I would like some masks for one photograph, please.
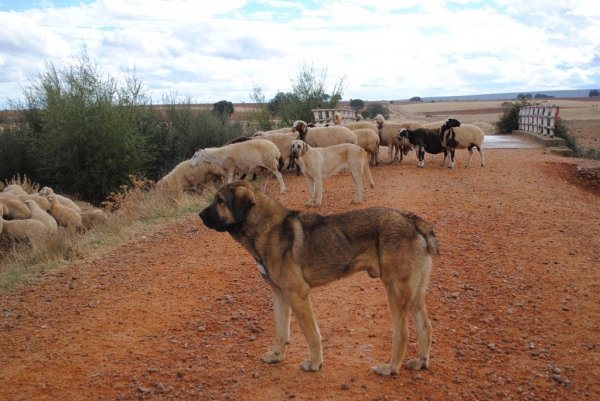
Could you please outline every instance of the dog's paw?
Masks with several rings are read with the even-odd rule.
[[[373,366],[372,369],[374,373],[384,376],[396,375],[398,372],[398,368],[394,369],[390,364],[382,364],[384,365]]]
[[[261,358],[263,362],[270,363],[278,363],[282,361],[283,359],[283,355],[276,353],[272,351],[268,351],[268,352],[264,354]]]
[[[417,370],[428,369],[429,361],[428,357],[424,359],[418,358],[419,359],[414,359],[409,361],[406,365],[406,368],[410,370]]]
[[[309,359],[306,359],[300,366],[302,370],[312,372],[310,371],[315,372],[319,371],[322,365],[322,362],[318,362],[314,363]]]

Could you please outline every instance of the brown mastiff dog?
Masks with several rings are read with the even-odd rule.
[[[241,181],[226,185],[217,193],[213,202],[199,213],[203,223],[209,228],[222,232],[227,232],[247,249],[256,261],[260,272],[272,292],[275,321],[275,347],[261,358],[268,363],[282,362],[290,337],[290,310],[294,313],[310,347],[310,357],[300,365],[304,371],[318,371],[323,363],[322,342],[309,297],[310,289],[364,270],[373,278],[380,278],[384,284],[393,321],[393,349],[389,363],[372,367],[374,372],[383,375],[397,374],[409,340],[408,315],[411,314],[418,334],[419,357],[406,363],[407,369],[418,370],[428,367],[432,333],[432,329],[426,313],[425,294],[434,256],[438,254],[438,244],[431,225],[412,213],[383,207],[375,207],[327,216],[290,210],[247,182]]]

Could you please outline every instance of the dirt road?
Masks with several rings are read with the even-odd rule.
[[[413,153],[406,161],[372,168],[376,188],[365,186],[364,202],[358,206],[349,204],[354,192],[350,177],[342,174],[325,180],[322,215],[379,204],[414,211],[433,225],[443,254],[436,259],[427,298],[434,334],[430,370],[413,372],[402,369],[396,377],[379,377],[371,372],[370,366],[388,361],[391,350],[391,324],[382,283],[363,274],[312,291],[312,301],[323,338],[325,363],[319,373],[301,372],[299,366],[309,350],[296,322],[292,317],[292,343],[282,364],[266,365],[259,358],[273,343],[273,313],[269,293],[251,257],[227,235],[207,230],[195,214],[163,227],[151,235],[40,277],[40,281],[1,296],[0,343],[0,400],[130,400],[134,399],[303,400],[369,400],[600,399],[600,192],[579,187],[574,172],[580,161],[556,156],[539,149],[486,149],[486,166],[481,169],[477,153],[470,168],[464,169],[467,151],[460,151],[454,171],[431,162],[430,154],[424,169],[417,169]],[[285,172],[286,195],[278,195],[278,185],[272,180],[266,191],[290,208],[303,210],[308,195],[304,177]],[[407,359],[417,355],[413,323]]]

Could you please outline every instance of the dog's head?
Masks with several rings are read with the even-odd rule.
[[[291,150],[291,154],[294,159],[296,159],[302,156],[306,153],[308,149],[308,146],[304,141],[297,139],[293,141],[292,140]]]
[[[231,233],[243,222],[248,212],[256,202],[254,192],[254,187],[249,183],[245,181],[239,181],[226,185],[218,191],[213,202],[198,214],[205,225],[209,228],[221,232],[227,231]]]

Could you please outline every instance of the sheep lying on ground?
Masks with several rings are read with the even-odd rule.
[[[19,185],[15,184],[11,184],[11,185],[6,186],[3,191],[4,193],[8,193],[16,195],[27,195],[27,192]]]
[[[39,221],[44,224],[45,227],[51,231],[57,231],[58,225],[55,219],[47,212],[41,209],[37,202],[29,199],[25,201],[26,205],[28,206],[31,211],[31,219]]]
[[[484,165],[484,157],[482,147],[485,137],[483,130],[476,126],[467,124],[463,124],[459,127],[454,127],[445,132],[442,142],[442,145],[450,151],[451,160],[448,166],[449,168],[453,168],[455,163],[455,149],[469,149],[469,157],[465,167],[469,167],[473,156],[473,147],[477,148],[480,154],[482,168]]]
[[[59,203],[57,195],[48,195],[47,197],[51,204],[51,208],[49,212],[51,216],[55,219],[58,225],[72,229],[78,229],[83,227],[82,219],[80,213],[65,205],[61,203]]]
[[[34,237],[40,236],[46,233],[48,229],[43,223],[37,220],[28,219],[22,220],[4,220],[0,214],[0,234],[13,244],[18,241],[26,241]]]
[[[235,171],[243,173],[249,173],[262,172],[264,179],[262,189],[265,189],[268,179],[268,173],[272,172],[279,181],[280,189],[280,193],[285,193],[285,185],[281,174],[278,170],[278,164],[281,154],[277,148],[272,142],[259,138],[248,141],[229,145],[218,148],[210,148],[197,150],[190,162],[191,167],[201,166],[205,163],[212,163],[221,166],[228,174],[228,183],[232,183]]]
[[[379,165],[379,152],[380,140],[379,136],[377,132],[368,128],[354,129],[353,131],[357,137],[358,145],[366,151],[369,156],[369,164],[374,165]]]
[[[422,124],[415,122],[405,122],[399,123],[386,121],[380,113],[374,119],[377,125],[380,138],[380,146],[388,146],[388,163],[392,163],[397,157],[400,162],[403,158],[403,155],[407,155],[411,148],[407,142],[401,142],[398,138],[399,131],[404,128],[412,130],[412,129],[423,128]]]
[[[189,159],[180,163],[170,172],[157,182],[156,186],[159,188],[180,188],[183,190],[189,190],[193,188],[202,188],[209,184],[213,184],[217,187],[223,183],[224,179],[227,175],[226,171],[221,166],[210,163],[206,163],[195,168],[191,167]]]
[[[8,218],[12,220],[18,220],[29,219],[31,216],[31,211],[24,202],[15,196],[4,196],[0,198],[0,202],[6,206],[7,212],[5,215]]]
[[[102,221],[106,221],[108,218],[107,214],[103,211],[99,209],[92,209],[94,210],[85,211],[80,214],[82,221],[83,226],[87,229],[91,228],[99,222]]]
[[[51,206],[51,205],[47,198],[36,193],[35,194],[21,195],[17,195],[17,198],[24,202],[28,201],[26,200],[31,200],[35,201],[41,209],[45,212],[49,211]]]
[[[411,144],[417,148],[418,152],[418,158],[419,162],[417,167],[424,167],[425,152],[433,154],[444,153],[444,164],[447,154],[447,150],[442,144],[441,138],[438,130],[434,129],[419,128],[414,130],[404,128],[400,130],[397,136],[399,141],[404,138],[408,140]]]
[[[39,191],[39,195],[43,196],[54,195],[56,199],[57,199],[59,203],[72,209],[79,213],[81,213],[81,209],[77,204],[67,197],[55,193],[52,188],[48,187],[44,187]]]

